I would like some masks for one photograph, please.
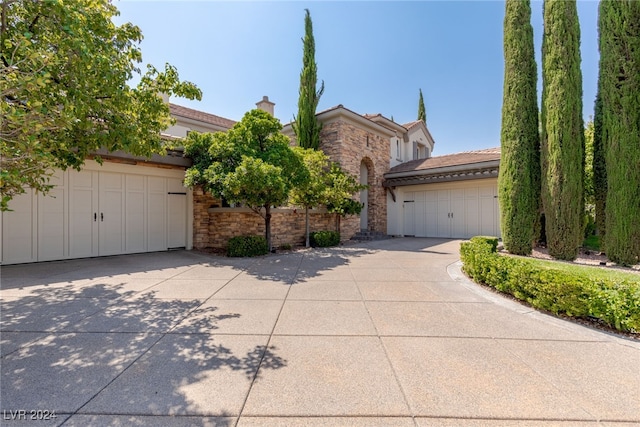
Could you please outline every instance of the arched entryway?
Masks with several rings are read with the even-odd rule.
[[[366,231],[371,230],[372,218],[371,200],[375,190],[373,185],[374,181],[373,168],[373,163],[369,158],[365,158],[361,161],[360,168],[360,183],[363,185],[368,185],[368,189],[361,190],[360,195],[360,201],[363,206],[360,216],[360,226],[361,230]]]

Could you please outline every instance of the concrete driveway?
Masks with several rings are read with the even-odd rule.
[[[227,426],[547,426],[627,426],[640,424],[640,342],[624,339],[541,314],[469,283],[459,272],[458,241],[405,238],[325,250],[314,250],[250,259],[232,259],[182,251],[2,267],[0,425]]]

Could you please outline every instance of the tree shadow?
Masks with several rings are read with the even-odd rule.
[[[99,424],[120,416],[134,424],[135,418],[153,415],[187,416],[192,415],[213,417],[215,425],[233,425],[254,378],[272,369],[287,367],[287,361],[279,356],[275,347],[267,346],[268,336],[216,334],[221,324],[240,318],[242,314],[223,310],[216,306],[201,307],[202,300],[160,299],[152,291],[133,295],[131,291],[123,291],[124,285],[89,284],[81,287],[69,285],[52,288],[34,288],[29,295],[2,300],[0,346],[2,350],[1,364],[0,400],[3,412],[27,408],[56,411],[61,423],[68,415],[75,414],[74,419],[87,421],[85,413],[95,418]],[[197,314],[197,319],[189,325],[199,332],[174,332],[176,325]]]

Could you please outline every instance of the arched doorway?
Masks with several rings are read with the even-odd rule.
[[[362,210],[360,214],[360,228],[363,232],[368,230],[368,189],[364,189],[360,191],[360,201],[363,206]],[[360,167],[360,184],[364,185],[368,185],[368,177],[369,173],[368,168],[364,160],[362,160]]]

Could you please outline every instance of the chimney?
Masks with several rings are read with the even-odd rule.
[[[268,97],[269,96],[263,96],[262,100],[256,103],[257,108],[261,110],[265,111],[271,115],[274,116],[274,109],[275,103],[271,102]]]

